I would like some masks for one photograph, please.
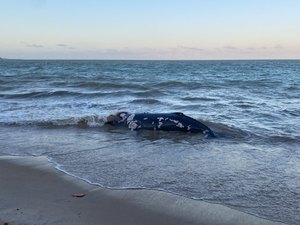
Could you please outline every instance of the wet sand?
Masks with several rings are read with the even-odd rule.
[[[44,157],[0,157],[0,225],[7,223],[10,225],[39,225],[43,224],[48,225],[83,225],[101,225],[159,225],[163,224],[168,225],[232,225],[236,224],[241,225],[260,225],[282,224],[263,219],[220,205],[203,202],[190,199],[161,191],[143,190],[112,190],[89,184],[74,177],[68,175],[58,170]]]

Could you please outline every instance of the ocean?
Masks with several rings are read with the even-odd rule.
[[[198,200],[220,204],[264,218],[289,224],[300,224],[300,61],[294,60],[228,61],[110,61],[34,60],[0,60],[0,155],[46,156],[59,170],[99,186],[116,189],[133,189],[140,188],[166,191]],[[125,128],[103,125],[106,116],[121,111],[133,113],[160,113],[181,112],[202,122],[211,128],[218,137],[209,139],[199,134],[157,131],[132,131]]]

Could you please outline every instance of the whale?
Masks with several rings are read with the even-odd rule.
[[[109,115],[106,119],[105,123],[114,126],[123,126],[133,131],[142,130],[142,129],[147,130],[177,131],[182,131],[192,133],[200,133],[207,137],[211,138],[212,137],[217,137],[214,133],[209,127],[197,120],[185,115],[181,112],[165,113],[136,113],[120,112],[115,114]]]

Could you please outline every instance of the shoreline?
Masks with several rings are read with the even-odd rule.
[[[59,224],[64,225],[89,224],[94,225],[99,224],[128,225],[143,224],[147,225],[174,224],[191,225],[195,224],[200,225],[231,225],[236,224],[243,225],[260,225],[282,224],[284,223],[274,222],[232,209],[225,206],[191,199],[170,193],[161,191],[142,189],[117,190],[105,188],[90,184],[80,179],[62,172],[54,167],[54,165],[45,157],[0,156],[0,161],[0,225],[7,223],[10,225],[38,224]]]

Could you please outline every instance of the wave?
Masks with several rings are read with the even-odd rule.
[[[214,85],[203,83],[194,82],[190,82],[184,81],[186,82],[174,81],[162,81],[164,82],[156,83],[155,82],[155,87],[158,88],[164,89],[173,88],[182,88],[190,90],[190,89],[207,88],[214,88]]]
[[[225,141],[229,141],[248,142],[254,142],[258,144],[283,144],[294,145],[292,144],[298,145],[300,141],[300,136],[294,135],[290,135],[286,134],[276,135],[269,133],[253,133],[253,131],[247,130],[246,130],[225,124],[221,123],[216,123],[208,121],[203,121],[199,120],[211,128],[218,138],[220,138]]]
[[[84,128],[103,127],[106,121],[107,115],[86,115],[88,116],[76,117],[72,117],[61,119],[55,119],[35,120],[31,120],[11,122],[1,122],[1,124],[12,126],[37,126],[45,128],[64,127],[69,127],[69,126],[73,127]],[[198,120],[209,126],[216,133],[218,137],[223,138],[245,138],[251,136],[251,134],[238,128],[227,126],[229,125],[219,123],[215,123],[208,121]],[[141,101],[148,101],[148,99],[141,99]],[[152,99],[155,103],[156,103],[156,99]]]
[[[178,81],[163,81],[159,83],[155,83],[155,84],[151,86],[162,89],[179,89],[181,88],[185,90],[192,90],[201,89],[210,90],[215,90],[221,88],[219,84],[216,82],[206,82],[192,81],[194,82],[188,81],[182,81],[184,82]]]
[[[283,114],[295,117],[299,117],[300,115],[300,110],[298,109],[291,109],[287,110],[289,109],[286,109],[282,110],[282,113],[285,113]]]
[[[156,104],[161,103],[161,101],[154,99],[149,99],[145,98],[145,99],[143,98],[141,99],[136,99],[131,101],[130,103],[139,104]]]
[[[256,135],[248,131],[243,130],[239,128],[220,123],[215,123],[208,121],[200,121],[202,122],[212,129],[217,136],[217,137],[221,138],[232,139],[248,139],[248,138],[256,136]]]
[[[0,97],[8,99],[23,99],[30,98],[28,99],[40,98],[61,97],[92,97],[113,96],[118,96],[129,95],[146,96],[148,92],[138,92],[120,91],[100,92],[87,92],[67,91],[60,90],[58,91],[36,91],[21,93],[16,93],[0,94]]]
[[[159,90],[148,90],[148,91],[132,92],[131,91],[131,95],[138,97],[145,97],[143,98],[152,97],[160,97],[166,95],[163,91]]]
[[[206,97],[184,97],[180,99],[183,99],[181,100],[188,101],[192,101],[190,102],[197,101],[215,101],[218,99]]]
[[[24,121],[10,122],[6,122],[2,123],[2,124],[14,126],[37,126],[46,128],[61,127],[65,127],[70,126],[84,128],[101,127],[105,124],[106,118],[105,116],[91,115],[90,116],[78,117],[72,117],[64,119],[43,120],[35,120],[29,121],[31,120]]]
[[[222,123],[218,123],[197,119],[211,128],[216,135],[217,139],[215,140],[234,142],[254,142],[262,144],[270,143],[271,144],[277,143],[278,144],[294,144],[298,145],[300,138],[299,136],[275,135],[269,135],[263,136],[255,133]],[[89,116],[77,117],[73,117],[62,119],[37,120],[33,120],[10,122],[0,122],[0,125],[13,126],[35,126],[43,128],[58,128],[71,127],[84,129],[97,128],[104,128],[107,116],[101,115],[87,115]],[[163,137],[169,137],[167,136],[160,136]]]
[[[144,97],[145,99],[149,97],[160,97],[165,95],[166,94],[162,91],[158,90],[118,90],[112,91],[114,90],[100,91],[89,91],[57,90],[54,90],[50,91],[34,91],[20,92],[16,92],[0,93],[0,98],[13,99],[31,99],[40,98],[63,97],[91,97],[121,96],[125,96],[125,95],[129,96],[140,97],[138,98]]]
[[[82,95],[82,93],[70,91],[65,91],[59,90],[61,91],[36,91],[20,93],[14,93],[4,94],[0,94],[0,97],[9,98],[37,98],[48,97],[65,96],[78,96]]]
[[[71,87],[85,88],[96,89],[114,89],[121,90],[119,89],[132,90],[147,90],[147,88],[139,84],[129,83],[123,83],[101,82],[94,82],[90,81],[92,82],[80,82],[69,85]]]
[[[289,145],[294,144],[298,145],[300,141],[300,136],[289,136],[277,135],[273,135],[275,136],[271,136],[267,137],[268,142],[273,143],[278,143],[291,144]]]
[[[189,84],[185,82],[175,81],[164,81],[166,82],[161,82],[156,84],[155,86],[158,87],[167,88],[172,87],[176,88],[177,87],[188,87],[189,85]]]

